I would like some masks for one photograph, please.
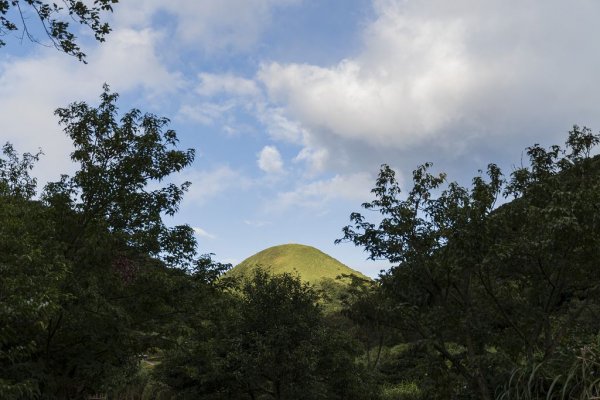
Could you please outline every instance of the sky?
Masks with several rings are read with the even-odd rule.
[[[172,0],[123,0],[109,17],[112,32],[104,43],[96,43],[87,31],[77,33],[88,60],[87,65],[53,49],[12,38],[0,52],[0,142],[10,141],[19,152],[35,152],[40,147],[45,154],[34,171],[41,185],[75,169],[69,158],[72,147],[52,111],[81,100],[97,106],[104,82],[120,95],[119,107],[123,111],[135,108],[169,118],[180,139],[180,148],[196,148],[196,162],[173,180],[193,183],[177,215],[167,223],[194,226],[201,253],[214,253],[216,260],[235,264],[270,245],[300,243],[314,246],[373,278],[387,263],[368,261],[366,252],[348,243],[335,245],[351,214],[373,198],[370,192],[382,163],[394,167],[403,186],[408,190],[412,170],[426,162],[434,163],[433,171],[447,171],[449,178],[465,185],[492,161],[508,173],[523,162],[525,148],[536,143],[544,145],[563,144],[573,124],[600,130],[600,23],[600,2],[592,0],[486,0]]]

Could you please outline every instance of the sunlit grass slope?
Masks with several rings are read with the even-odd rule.
[[[329,279],[335,280],[339,275],[355,275],[362,278],[369,279],[364,275],[348,267],[332,257],[313,247],[299,244],[286,244],[268,248],[248,258],[228,272],[227,276],[236,277],[245,277],[251,274],[255,268],[261,267],[273,274],[289,273],[293,275],[299,275],[303,281],[313,284],[317,284],[324,280]]]

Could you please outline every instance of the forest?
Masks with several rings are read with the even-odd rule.
[[[600,158],[594,155],[600,136],[574,125],[564,147],[535,145],[525,150],[530,162],[505,175],[492,163],[465,188],[424,164],[414,170],[411,189],[402,191],[391,167],[383,165],[362,213],[353,213],[338,242],[350,242],[366,250],[372,259],[387,259],[395,266],[373,281],[354,276],[343,290],[322,290],[291,274],[272,275],[260,268],[249,277],[237,278],[222,274],[230,267],[200,253],[190,226],[166,226],[164,217],[174,215],[190,183],[172,184],[168,180],[193,162],[194,150],[177,148],[177,136],[165,118],[134,109],[121,114],[117,96],[105,84],[98,107],[77,101],[54,113],[75,147],[71,155],[79,170],[39,189],[30,172],[42,154],[21,154],[8,143],[3,146],[0,173],[0,399],[18,399],[591,399],[600,394],[600,337],[598,332],[600,235]],[[323,306],[334,297],[339,307]]]

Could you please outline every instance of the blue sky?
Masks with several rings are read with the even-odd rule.
[[[563,143],[569,128],[576,123],[598,130],[600,95],[600,27],[596,20],[600,10],[598,1],[549,1],[343,0],[129,0],[117,5],[110,19],[113,31],[104,44],[95,43],[84,31],[79,35],[90,62],[86,65],[54,50],[13,39],[0,53],[0,113],[2,142],[11,141],[19,151],[34,151],[40,146],[46,154],[35,171],[41,182],[56,179],[60,173],[74,171],[68,157],[71,148],[52,111],[80,99],[96,104],[104,81],[121,94],[120,109],[136,108],[170,118],[184,148],[195,147],[198,156],[193,166],[175,179],[192,181],[192,187],[173,223],[187,223],[196,228],[201,252],[215,253],[218,260],[235,263],[269,246],[284,243],[311,244],[372,277],[386,264],[367,261],[365,253],[349,244],[334,245],[351,212],[369,199],[380,164],[390,163],[404,183],[417,165],[431,160],[436,170],[449,172],[449,178],[467,185],[474,174],[494,161],[507,172],[520,163],[527,145]]]

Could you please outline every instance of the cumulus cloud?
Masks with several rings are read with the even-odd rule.
[[[420,139],[459,119],[462,100],[469,91],[473,90],[471,79],[476,74],[465,53],[463,41],[466,31],[460,23],[451,21],[427,22],[398,13],[387,11],[369,29],[365,52],[360,58],[343,60],[337,65],[327,68],[312,65],[271,63],[263,66],[258,75],[259,79],[266,85],[270,98],[278,104],[284,104],[291,115],[312,130],[330,132],[345,139],[355,139],[368,142],[377,146],[404,145]]]
[[[594,108],[600,99],[600,91],[590,89],[600,85],[596,72],[600,66],[600,42],[592,39],[600,35],[600,27],[592,20],[600,11],[600,3],[581,1],[565,3],[560,1],[516,3],[499,1],[481,2],[462,0],[449,3],[443,0],[420,1],[374,0],[375,18],[364,27],[362,50],[334,65],[324,66],[296,63],[271,62],[263,64],[256,77],[265,86],[272,107],[279,110],[281,118],[295,122],[305,148],[297,158],[306,161],[319,154],[314,164],[331,164],[333,151],[354,161],[362,159],[367,145],[370,152],[389,157],[394,150],[409,160],[415,149],[429,146],[455,155],[474,147],[500,149],[508,143],[528,144],[550,134],[554,143],[573,122],[600,124],[600,118]]]
[[[42,182],[58,178],[59,173],[68,172],[73,169],[68,156],[72,147],[69,139],[62,132],[53,113],[56,108],[65,106],[73,101],[85,100],[95,105],[103,83],[108,82],[114,91],[123,92],[139,89],[149,98],[175,90],[181,82],[178,74],[170,72],[162,63],[154,48],[158,33],[148,29],[137,31],[128,29],[111,32],[111,40],[99,47],[87,51],[89,64],[85,65],[52,49],[41,49],[29,58],[7,58],[0,62],[0,115],[3,139],[13,142],[19,151],[32,151],[41,146],[45,154],[35,172]]]
[[[316,209],[323,208],[329,202],[335,200],[342,200],[363,201],[369,198],[370,190],[373,184],[373,177],[367,173],[357,173],[346,175],[336,175],[329,179],[316,180],[311,182],[300,185],[291,191],[279,193],[273,209],[280,211],[295,207],[311,208]]]
[[[41,182],[56,179],[59,173],[68,172],[73,169],[68,155],[71,150],[70,140],[62,133],[53,114],[54,110],[73,101],[84,100],[94,104],[104,82],[110,83],[112,90],[125,95],[140,89],[145,102],[159,107],[168,94],[172,95],[186,87],[183,75],[168,66],[175,48],[199,48],[206,51],[247,51],[258,41],[275,8],[299,3],[295,0],[223,0],[166,2],[157,0],[140,2],[125,2],[116,7],[111,23],[113,29],[106,42],[101,45],[91,40],[85,47],[89,64],[85,65],[52,49],[39,48],[26,57],[3,57],[0,61],[0,116],[3,126],[2,139],[13,142],[19,151],[35,151],[39,146],[46,152],[35,172]],[[230,75],[200,74],[199,94],[211,95],[221,91],[235,96],[250,95],[256,91],[254,82]],[[208,125],[223,120],[233,105],[229,102],[206,102],[183,106],[179,115]],[[227,131],[241,130],[236,124],[225,121]],[[167,23],[170,18],[176,18],[176,24]],[[168,29],[174,25],[175,35]]]
[[[270,107],[263,103],[257,103],[256,111],[258,119],[266,126],[268,134],[274,139],[296,144],[302,144],[307,136],[308,132],[300,123],[291,119],[286,116],[286,112],[284,108]]]
[[[299,162],[306,162],[308,166],[307,172],[310,177],[324,171],[328,162],[329,158],[329,150],[324,147],[311,147],[307,146],[302,149],[294,159],[294,161]]]
[[[283,161],[280,153],[275,146],[265,146],[258,155],[257,163],[260,169],[269,174],[279,174],[284,171],[283,166]]]

